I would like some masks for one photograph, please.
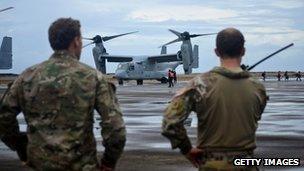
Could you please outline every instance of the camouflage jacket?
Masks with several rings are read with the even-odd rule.
[[[16,116],[21,112],[23,112],[27,125],[27,134],[29,141],[27,148],[28,156],[28,163],[38,170],[95,170],[98,164],[96,153],[96,143],[93,132],[94,112],[94,108],[100,115],[102,120],[100,123],[105,151],[103,156],[103,160],[114,166],[123,151],[126,139],[126,133],[123,119],[115,93],[115,86],[107,81],[100,72],[78,61],[75,56],[70,55],[67,51],[57,51],[46,61],[31,67],[26,70],[17,78],[4,98],[0,113],[0,136],[12,136],[19,133],[19,128]]]
[[[264,86],[256,80],[251,77],[249,73],[238,68],[235,71],[226,69],[222,67],[216,67],[216,68],[191,80],[188,86],[179,91],[172,100],[170,105],[166,109],[164,116],[162,125],[163,135],[170,139],[172,148],[180,148],[183,154],[187,153],[192,147],[183,124],[193,110],[197,115],[198,120],[197,148],[221,151],[232,151],[253,150],[256,146],[255,137],[255,133],[258,125],[257,122],[260,118],[265,107],[267,98]]]

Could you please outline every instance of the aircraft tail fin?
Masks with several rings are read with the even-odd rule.
[[[12,67],[12,38],[10,37],[3,37],[3,40],[1,45],[0,54],[0,69],[11,69]]]
[[[199,66],[199,46],[198,45],[194,45],[193,52],[193,59],[192,68],[198,68]]]
[[[161,49],[161,54],[167,54],[167,47],[166,46],[162,46]]]

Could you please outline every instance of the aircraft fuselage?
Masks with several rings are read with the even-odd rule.
[[[169,69],[173,69],[173,70],[182,62],[176,62],[156,63],[152,63],[146,60],[142,61],[140,61],[136,62],[136,61],[120,63],[117,68],[115,73],[115,77],[119,80],[145,80],[150,79],[148,80],[155,79],[160,80],[164,78],[167,78],[168,71]]]

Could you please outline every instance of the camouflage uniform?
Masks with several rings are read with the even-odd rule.
[[[22,110],[28,126],[27,129],[27,134],[29,142],[27,147],[28,159],[28,164],[38,170],[95,170],[98,166],[96,151],[96,143],[93,132],[94,112],[95,108],[101,117],[100,125],[102,128],[101,132],[105,149],[103,160],[114,166],[122,152],[126,141],[125,134],[126,134],[125,127],[121,112],[115,94],[115,86],[107,81],[100,72],[78,61],[75,56],[70,55],[67,51],[56,51],[48,60],[25,70],[15,81],[10,90],[4,99],[0,113],[0,134],[1,138],[5,136],[13,136],[19,134],[19,128],[16,117]]]
[[[186,154],[192,147],[183,124],[189,115],[191,111],[196,112],[198,120],[198,128],[197,147],[204,150],[206,155],[203,159],[207,162],[201,166],[199,170],[204,170],[208,166],[209,168],[220,169],[226,168],[232,166],[230,162],[225,164],[224,158],[229,158],[229,156],[248,156],[252,155],[253,151],[256,147],[255,134],[261,115],[266,105],[267,98],[264,86],[256,80],[252,78],[249,73],[238,68],[231,70],[226,69],[222,67],[217,67],[212,70],[193,79],[188,86],[178,92],[172,100],[170,105],[166,109],[162,124],[163,135],[170,139],[171,143],[173,149],[179,148],[183,154]],[[214,158],[221,159],[224,163],[214,165],[207,161],[212,161]],[[219,153],[224,155],[219,156]]]

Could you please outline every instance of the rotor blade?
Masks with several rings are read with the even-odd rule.
[[[182,41],[182,39],[180,38],[178,38],[174,40],[163,45],[159,46],[159,48],[163,46],[164,46],[177,42]]]
[[[179,37],[181,36],[181,33],[177,31],[171,29],[167,29],[174,34]]]
[[[190,38],[192,38],[201,36],[214,35],[218,33],[208,33],[206,34],[194,34],[190,35]]]
[[[1,12],[15,8],[13,7],[7,7],[9,8],[1,9],[0,12]]]
[[[295,33],[295,31],[281,31],[277,32],[265,32],[267,33],[259,32],[244,32],[244,34],[249,34],[262,35],[266,34],[269,35],[282,34],[286,34]]]
[[[248,68],[247,70],[249,71],[264,61],[282,51],[294,45],[293,43],[290,44],[282,48],[267,56],[253,65]]]
[[[82,48],[84,48],[92,44],[94,44],[94,42],[90,42],[92,43],[89,43],[83,46]]]
[[[131,34],[138,32],[139,31],[133,31],[135,32],[131,32],[117,35],[112,36],[108,36],[102,37],[103,42],[104,41],[107,41],[118,37],[126,35]]]
[[[82,37],[82,39],[87,40],[93,40],[93,38],[88,38]]]

